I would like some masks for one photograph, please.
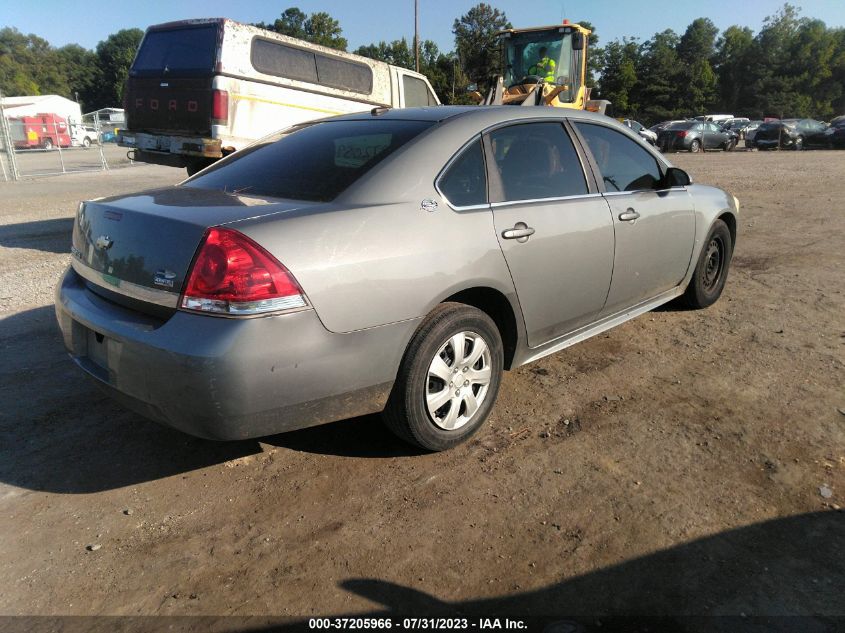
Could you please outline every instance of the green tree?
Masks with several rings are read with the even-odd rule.
[[[143,31],[136,28],[120,30],[99,43],[96,48],[97,65],[101,76],[100,89],[97,95],[96,107],[117,107],[121,106],[129,69],[143,37]]]
[[[674,31],[668,29],[655,35],[641,46],[639,60],[636,70],[638,81],[631,91],[631,101],[641,104],[640,110],[642,117],[649,121],[670,119],[678,116],[679,106],[680,65],[677,52],[679,38]]]
[[[67,95],[69,91],[66,80],[55,63],[55,51],[47,41],[33,34],[25,35],[13,28],[0,28],[0,89],[8,96],[22,95],[53,94]]]
[[[363,45],[354,51],[355,54],[367,57],[405,68],[409,69],[413,69],[415,64],[414,54],[406,38],[388,43],[384,41],[372,44]]]
[[[680,72],[682,83],[679,87],[679,110],[689,115],[697,115],[705,112],[715,105],[717,97],[717,80],[711,64],[715,56],[715,45],[719,30],[709,18],[697,18],[689,25],[677,44],[677,54],[680,65]]]
[[[338,21],[325,12],[316,12],[308,16],[297,7],[290,7],[283,12],[280,17],[272,23],[258,22],[255,26],[324,46],[344,51],[348,48],[348,41],[342,35],[342,30]]]
[[[719,109],[737,115],[748,115],[747,109],[753,99],[753,85],[757,54],[757,49],[752,30],[747,27],[731,26],[723,32],[716,46],[715,61],[715,71],[717,76]]]
[[[639,106],[632,100],[632,92],[637,84],[637,73],[636,69],[639,64],[639,48],[635,40],[626,38],[622,41],[614,40],[605,46],[603,52],[600,87],[601,98],[609,100],[613,105],[614,111],[618,114],[627,114],[635,117]]]
[[[67,98],[79,99],[83,112],[93,110],[102,79],[102,74],[98,65],[98,59],[95,53],[76,44],[70,44],[56,50],[54,54],[57,66],[61,74],[65,77],[68,88]]]
[[[455,37],[455,46],[463,71],[471,81],[476,83],[482,88],[489,87],[494,76],[502,73],[502,64],[500,48],[496,32],[512,27],[504,12],[485,3],[480,3],[472,8],[465,14],[455,20],[453,26],[453,33]]]

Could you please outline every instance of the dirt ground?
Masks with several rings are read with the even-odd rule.
[[[289,615],[356,613],[457,614],[845,615],[845,512],[845,353],[845,152],[739,153],[671,156],[699,182],[725,187],[742,201],[739,238],[725,293],[716,305],[702,312],[663,308],[598,337],[506,375],[491,420],[468,444],[442,454],[421,454],[391,437],[375,415],[255,441],[220,444],[195,439],[130,414],[99,392],[65,356],[54,320],[51,293],[68,260],[71,219],[79,199],[177,182],[182,171],[148,166],[0,186],[0,614]]]

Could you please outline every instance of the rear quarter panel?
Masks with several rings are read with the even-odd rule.
[[[315,213],[242,222],[236,227],[271,251],[296,277],[326,328],[334,332],[348,332],[424,316],[443,299],[463,289],[479,286],[491,287],[513,298],[513,286],[495,235],[490,210],[457,213],[442,203],[435,212],[425,211],[407,201],[389,204],[345,208]]]

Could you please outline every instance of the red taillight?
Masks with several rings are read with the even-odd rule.
[[[212,117],[214,123],[223,125],[228,124],[228,92],[223,90],[217,90],[213,90]]]
[[[301,308],[307,305],[301,288],[287,269],[262,247],[238,231],[220,227],[208,229],[198,253],[194,260],[181,301],[181,307],[188,310],[227,315],[252,315]]]
[[[686,137],[687,133],[687,131],[686,130],[676,131],[676,135],[678,138],[682,138]]]

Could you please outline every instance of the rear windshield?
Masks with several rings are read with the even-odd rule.
[[[250,147],[235,154],[229,159],[209,168],[206,172],[186,181],[185,186],[264,196],[323,202],[331,201],[381,161],[431,126],[434,122],[390,120],[361,120],[357,121],[326,121],[271,136]]]
[[[145,35],[131,71],[131,75],[186,73],[193,74],[211,72],[213,69],[217,44],[217,24],[207,26],[164,30],[160,31],[150,31]]]
[[[697,122],[679,122],[668,125],[665,129],[670,130],[690,130],[693,126],[697,125]]]

